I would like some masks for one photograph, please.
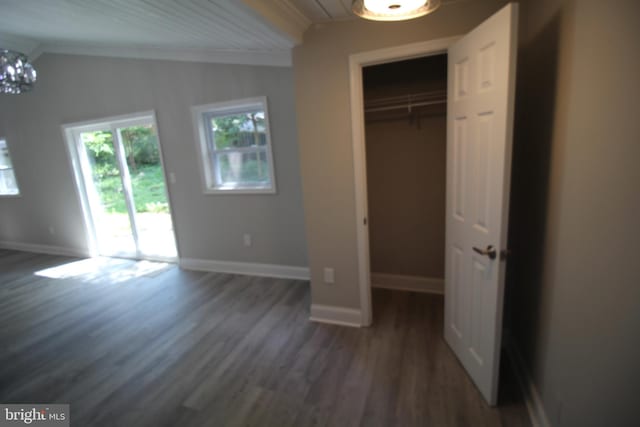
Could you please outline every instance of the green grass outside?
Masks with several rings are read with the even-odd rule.
[[[164,180],[161,167],[158,163],[158,165],[142,165],[138,167],[137,172],[131,172],[131,180],[135,202],[136,212],[168,213],[168,205],[164,189]],[[96,181],[97,189],[106,212],[113,213],[127,213],[124,195],[122,189],[122,182],[119,175],[107,175]]]

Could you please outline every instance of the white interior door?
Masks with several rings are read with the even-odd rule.
[[[447,170],[445,300],[445,338],[489,404],[496,405],[497,399],[501,337],[505,263],[500,254],[506,249],[513,118],[517,38],[517,4],[511,3],[498,12],[449,48],[448,59]]]

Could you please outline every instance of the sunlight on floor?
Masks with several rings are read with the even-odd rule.
[[[97,257],[72,262],[41,270],[33,273],[38,276],[56,279],[75,278],[83,279],[89,281],[100,278],[113,283],[118,283],[139,277],[152,275],[158,273],[171,267],[173,265],[167,263],[147,261],[137,261],[113,258]]]
[[[140,253],[146,256],[170,259],[178,257],[174,237],[171,216],[167,213],[136,213],[137,234]],[[128,214],[116,213],[100,213],[99,225],[96,229],[100,253],[107,255],[126,256],[136,253],[136,244],[134,240]]]

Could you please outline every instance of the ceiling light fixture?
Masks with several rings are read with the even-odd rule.
[[[357,15],[366,19],[380,21],[397,21],[413,19],[426,15],[436,10],[440,5],[440,0],[354,0],[352,4],[352,11]]]
[[[0,93],[13,94],[19,94],[31,90],[37,78],[37,73],[24,54],[18,52],[5,49],[0,49]]]

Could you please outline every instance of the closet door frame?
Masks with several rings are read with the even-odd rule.
[[[372,322],[370,257],[368,221],[367,178],[366,163],[365,128],[363,88],[363,79],[362,75],[363,67],[449,53],[448,48],[463,36],[445,38],[354,54],[349,56],[350,88],[352,135],[356,208],[356,220],[358,259],[358,267],[361,326],[369,326]]]

